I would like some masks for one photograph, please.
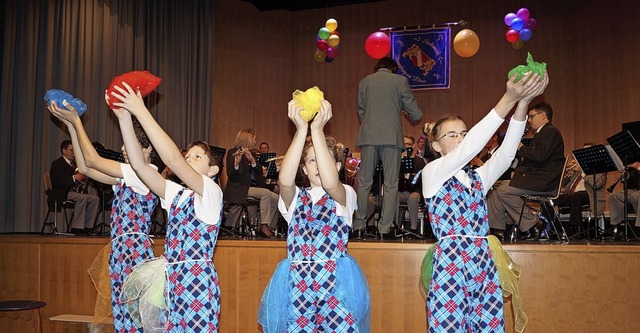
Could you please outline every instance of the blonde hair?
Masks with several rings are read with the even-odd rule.
[[[256,132],[252,129],[242,129],[237,133],[234,144],[236,147],[249,148],[253,147],[255,145],[256,137]]]
[[[455,121],[459,120],[464,122],[460,116],[454,115],[446,115],[436,121],[431,123],[426,123],[423,127],[423,132],[427,138],[429,150],[437,156],[442,154],[435,151],[432,146],[432,143],[436,141],[441,136],[440,132],[443,124],[450,121]]]

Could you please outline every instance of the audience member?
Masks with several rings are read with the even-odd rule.
[[[100,201],[99,196],[84,193],[86,183],[88,179],[86,176],[78,172],[75,160],[74,151],[71,140],[63,140],[60,146],[61,157],[52,162],[50,169],[50,176],[52,184],[52,199],[57,201],[59,206],[64,200],[68,200],[74,203],[75,207],[71,219],[71,232],[80,235],[88,234],[93,226],[97,214]]]
[[[508,218],[514,221],[519,221],[522,210],[522,217],[519,228],[524,233],[523,238],[528,239],[538,240],[542,231],[547,227],[546,222],[535,214],[525,205],[523,210],[522,195],[532,195],[551,196],[556,195],[564,163],[564,142],[560,131],[551,123],[553,116],[553,110],[550,104],[546,102],[539,102],[528,109],[528,122],[536,133],[530,145],[526,146],[521,143],[517,151],[516,157],[519,161],[512,178],[508,186],[495,189],[496,194],[489,199],[489,212],[490,224],[492,228],[504,231]]]

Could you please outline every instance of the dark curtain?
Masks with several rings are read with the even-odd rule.
[[[62,89],[83,100],[89,108],[82,118],[85,127],[92,141],[100,141],[108,148],[119,150],[122,142],[116,120],[104,102],[104,92],[113,77],[132,70],[147,70],[163,79],[159,88],[146,99],[147,105],[160,124],[180,147],[196,140],[210,140],[213,87],[214,15],[214,2],[209,0],[40,0],[4,1],[1,43],[0,118],[2,122],[0,134],[0,232],[22,232],[39,231],[46,211],[43,174],[49,170],[51,162],[60,156],[59,143],[68,138],[68,133],[46,110],[43,99],[46,90],[53,88]]]

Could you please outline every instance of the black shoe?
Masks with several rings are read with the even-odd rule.
[[[537,223],[532,227],[528,230],[523,233],[523,240],[531,240],[536,241],[540,240],[540,237],[542,233],[546,228],[547,224],[544,220],[539,218]]]
[[[87,235],[85,229],[75,228],[71,228],[70,233],[71,233],[78,236],[83,236]]]
[[[496,237],[500,242],[504,242],[505,232],[505,230],[490,228],[490,235],[492,235]]]
[[[381,233],[381,239],[384,240],[396,240],[395,234],[394,236],[391,232],[387,232],[389,233]]]
[[[275,237],[269,228],[268,225],[264,224],[257,230],[256,231],[256,236],[263,238],[275,238]]]
[[[363,229],[355,229],[350,232],[349,239],[354,240],[361,240],[363,239],[364,231]]]

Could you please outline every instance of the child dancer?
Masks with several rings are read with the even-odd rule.
[[[77,112],[70,104],[64,101],[65,109],[58,107],[54,102],[47,108],[68,127],[75,153],[77,166],[80,172],[102,183],[113,185],[114,191],[111,214],[110,242],[96,259],[90,271],[99,293],[96,306],[96,316],[101,319],[113,312],[115,332],[122,333],[142,332],[141,324],[132,319],[129,308],[136,308],[138,304],[125,302],[122,292],[123,282],[136,265],[154,257],[152,245],[149,239],[149,233],[152,215],[158,201],[156,196],[142,183],[128,163],[125,146],[121,147],[126,163],[121,163],[100,157],[91,143],[87,135]],[[145,163],[149,164],[154,152],[151,143],[138,123],[134,122],[137,145],[142,149]],[[102,260],[102,255],[108,255],[108,274]],[[110,288],[102,289],[108,285],[104,281],[110,277]],[[107,303],[109,293],[111,302]]]
[[[492,185],[509,166],[513,158],[525,128],[527,105],[535,97],[542,94],[548,83],[548,77],[530,73],[515,84],[515,76],[508,81],[505,94],[492,111],[469,131],[461,118],[454,116],[445,117],[437,121],[429,134],[431,146],[441,157],[427,164],[423,171],[423,191],[433,232],[439,238],[432,252],[427,255],[423,263],[423,270],[428,270],[432,264],[432,277],[427,276],[422,279],[423,288],[428,288],[427,301],[429,332],[504,332],[503,297],[503,287],[507,284],[511,285],[505,292],[513,293],[513,306],[518,307],[519,300],[517,292],[517,281],[506,281],[502,273],[499,279],[496,267],[504,264],[496,258],[507,254],[496,251],[496,247],[501,248],[494,236],[490,246],[488,239],[489,227],[487,216],[486,195]],[[483,166],[472,170],[468,168],[469,161],[478,154],[517,102],[517,107],[508,129],[503,145]],[[526,317],[516,308],[516,330],[521,331],[526,324]]]
[[[299,116],[301,109],[291,101],[288,106],[288,115],[296,127],[296,132],[282,163],[279,175],[280,191],[279,209],[285,219],[289,223],[287,243],[288,257],[279,264],[263,295],[258,316],[264,332],[369,332],[369,294],[367,282],[355,259],[346,253],[349,232],[356,203],[356,193],[350,186],[340,183],[338,173],[344,162],[344,157],[332,138],[325,138],[323,128],[332,115],[330,103],[322,99],[320,110],[311,124],[311,142],[305,144],[309,124]],[[294,185],[299,164],[309,180],[311,188],[299,188]]]
[[[144,183],[161,198],[161,205],[168,213],[167,231],[163,261],[150,262],[142,265],[157,266],[161,280],[167,282],[164,288],[164,300],[166,304],[167,316],[159,316],[160,321],[164,318],[163,326],[165,332],[217,332],[219,327],[220,295],[218,276],[212,261],[221,218],[222,198],[222,191],[212,178],[220,171],[221,158],[211,152],[209,145],[201,141],[195,142],[189,146],[184,158],[176,145],[157,123],[146,108],[139,92],[136,94],[130,86],[123,82],[124,89],[119,86],[110,98],[115,98],[121,101],[113,104],[123,109],[113,110],[119,120],[124,140],[132,167]],[[144,163],[141,150],[129,148],[135,144],[131,120],[131,115],[135,116],[140,122],[163,161],[184,183],[187,187],[182,186],[164,178],[154,169]],[[152,295],[140,296],[151,303],[159,303]],[[144,326],[145,332],[151,331],[154,325]]]

